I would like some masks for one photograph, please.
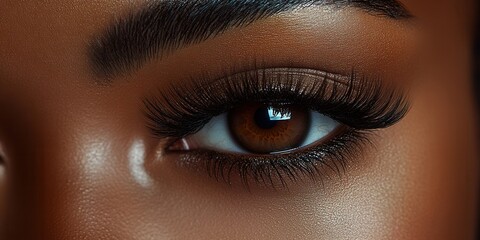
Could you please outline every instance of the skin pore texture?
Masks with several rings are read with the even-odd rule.
[[[101,0],[88,2],[72,0],[24,1],[5,0],[1,3],[0,16],[0,239],[474,239],[478,164],[476,112],[474,102],[471,59],[474,17],[472,1],[402,0],[402,4],[414,17],[400,20],[374,14],[355,7],[315,6],[283,12],[239,28],[235,28],[201,42],[180,48],[161,58],[152,58],[133,71],[106,80],[92,71],[88,46],[114,21],[143,7],[144,1]],[[179,155],[165,153],[166,141],[152,136],[143,113],[144,106],[142,100],[172,86],[188,83],[193,77],[208,74],[213,79],[223,78],[226,73],[246,71],[258,65],[269,68],[280,67],[308,68],[346,75],[354,70],[365,76],[406,90],[411,107],[407,115],[392,127],[378,130],[368,138],[373,144],[363,146],[360,152],[351,157],[343,172],[325,171],[323,181],[302,180],[291,184],[288,189],[246,188],[217,181],[204,172],[181,166]]]

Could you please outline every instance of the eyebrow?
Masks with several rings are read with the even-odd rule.
[[[185,0],[165,0],[163,1],[154,1],[129,14],[118,19],[101,33],[95,36],[90,43],[88,48],[90,65],[95,75],[108,81],[115,77],[138,69],[149,60],[156,58],[162,58],[183,47],[202,42],[235,28],[245,27],[259,20],[267,18],[280,13],[315,6],[353,7],[361,9],[371,14],[398,20],[412,18],[411,14],[397,0],[270,0],[266,1],[260,0],[201,0],[195,1]]]

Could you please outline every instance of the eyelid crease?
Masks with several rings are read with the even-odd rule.
[[[207,76],[195,78],[185,84],[158,90],[158,94],[152,98],[144,99],[145,111],[149,126],[155,137],[164,138],[181,138],[198,131],[214,117],[230,110],[239,105],[255,102],[265,102],[273,104],[294,104],[315,110],[353,128],[362,129],[374,129],[387,127],[399,121],[407,113],[409,106],[407,98],[403,91],[381,80],[362,77],[354,71],[348,76],[330,73],[314,69],[294,68],[268,68],[264,69],[256,69],[233,74],[226,74],[227,77],[218,78],[214,80]]]

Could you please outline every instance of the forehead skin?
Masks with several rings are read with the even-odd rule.
[[[89,2],[73,0],[23,1],[5,0],[0,8],[0,152],[4,157],[6,167],[0,173],[0,239],[317,239],[473,239],[477,170],[476,129],[471,80],[472,1],[403,0],[403,4],[417,17],[411,29],[397,28],[395,23],[377,18],[356,10],[332,11],[307,10],[291,15],[283,15],[178,52],[166,60],[149,63],[137,73],[124,78],[111,87],[97,86],[86,59],[86,47],[93,36],[101,31],[117,17],[141,5],[143,1],[98,0]],[[412,110],[403,121],[379,134],[381,144],[364,152],[342,178],[333,178],[325,183],[325,188],[311,188],[297,194],[244,193],[175,170],[168,158],[160,158],[160,163],[150,164],[159,143],[149,137],[138,101],[153,89],[197,73],[202,69],[219,70],[215,66],[247,58],[255,53],[273,62],[294,60],[333,69],[347,69],[353,65],[364,71],[383,76],[400,85],[411,85]],[[335,58],[316,57],[308,54],[314,48]],[[137,166],[134,154],[144,155],[146,166]],[[315,38],[316,27],[332,34],[323,34],[321,39]],[[415,71],[409,67],[413,55],[418,56]],[[143,168],[147,169],[148,177],[142,178]],[[354,41],[368,38],[374,43]],[[378,52],[377,46],[384,46],[386,51]],[[356,20],[369,27],[355,25]]]

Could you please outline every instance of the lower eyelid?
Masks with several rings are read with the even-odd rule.
[[[329,180],[333,175],[339,175],[346,174],[347,168],[350,162],[356,161],[369,144],[373,144],[370,138],[371,131],[349,129],[324,144],[312,145],[304,149],[289,153],[273,155],[255,156],[247,156],[239,154],[226,154],[208,150],[202,150],[180,153],[178,163],[180,167],[195,170],[195,171],[202,170],[206,172],[208,176],[232,186],[239,184],[250,190],[252,187],[269,188],[273,190],[290,189],[291,186],[298,185],[295,189],[300,189],[304,187],[310,187],[319,183],[324,184],[325,176]]]

